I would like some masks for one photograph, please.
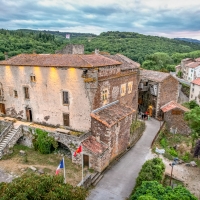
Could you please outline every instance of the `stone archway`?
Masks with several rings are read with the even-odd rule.
[[[72,152],[68,146],[62,143],[57,141],[58,143],[58,148],[57,149],[59,153],[65,155],[69,158],[72,159]]]

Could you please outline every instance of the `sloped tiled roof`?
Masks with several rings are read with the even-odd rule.
[[[98,154],[96,155],[104,153],[105,151],[108,147],[104,144],[101,142],[96,141],[96,138],[93,136],[88,137],[86,140],[85,139],[82,143],[82,145],[89,150],[95,154]]]
[[[171,101],[169,102],[163,106],[162,105],[161,109],[164,113],[169,111],[175,108],[178,108],[186,112],[190,110],[189,109],[173,101]]]
[[[147,79],[150,80],[158,82],[161,82],[168,77],[171,76],[169,73],[159,72],[160,71],[146,70],[142,69],[141,71],[140,69],[140,74],[142,77]]]
[[[185,66],[191,68],[195,68],[199,66],[200,66],[200,62],[193,62],[189,63]]]
[[[192,83],[200,86],[200,78],[198,78],[194,80],[193,79]]]
[[[196,58],[195,61],[200,62],[200,57],[198,58]]]
[[[104,56],[120,62],[122,63],[120,66],[120,67],[122,70],[139,68],[140,66],[140,64],[136,62],[121,54],[117,54],[115,55],[104,55]]]
[[[61,67],[84,67],[88,68],[93,67],[98,67],[116,65],[122,64],[119,62],[103,56],[94,54],[90,55],[86,55],[58,54],[21,54],[8,59],[9,60],[0,61],[0,65],[4,65],[23,66],[32,66]]]
[[[91,117],[97,120],[106,126],[110,128],[111,127],[119,121],[126,117],[126,116],[130,115],[135,112],[135,110],[129,107],[122,105],[118,103],[104,108],[98,111],[91,113]]]

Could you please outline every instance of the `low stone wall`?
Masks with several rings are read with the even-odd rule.
[[[135,129],[133,133],[130,134],[130,143],[129,141],[130,146],[132,146],[139,140],[143,133],[145,129],[145,123],[141,121],[141,126]]]

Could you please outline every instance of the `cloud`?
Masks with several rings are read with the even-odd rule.
[[[199,0],[186,1],[162,0],[153,0],[149,1],[145,0],[87,0],[89,1],[81,0],[72,1],[70,0],[42,0],[44,1],[20,0],[16,1],[10,0],[0,0],[0,20],[1,28],[10,29],[18,29],[20,28],[57,30],[62,31],[85,32],[94,33],[98,34],[103,31],[115,30],[122,31],[131,31],[146,34],[164,35],[168,36],[180,34],[183,37],[189,37],[200,38],[198,34],[200,30],[200,4]]]

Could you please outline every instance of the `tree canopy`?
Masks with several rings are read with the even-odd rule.
[[[40,176],[35,174],[25,174],[20,177],[15,179],[10,183],[0,183],[0,199],[3,200],[9,200],[13,199],[22,200],[56,200],[83,200],[85,199],[87,195],[87,191],[84,189],[80,187],[74,187],[68,184],[64,184],[63,181],[63,177],[59,176],[52,176],[44,175]]]
[[[141,186],[137,188],[135,193],[131,196],[130,200],[158,200],[156,199],[163,200],[197,200],[197,198],[188,191],[185,187],[179,186],[178,186],[173,189],[170,187],[163,187],[162,184],[161,184],[156,181],[144,181]]]

